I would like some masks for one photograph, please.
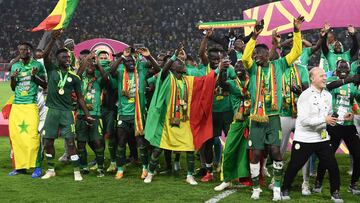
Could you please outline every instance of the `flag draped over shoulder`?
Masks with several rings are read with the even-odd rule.
[[[10,136],[11,146],[13,153],[13,161],[15,169],[28,169],[36,166],[36,162],[38,154],[40,143],[40,138],[38,133],[39,117],[38,108],[37,104],[12,104],[12,106],[9,121],[9,130]]]
[[[172,126],[170,120],[172,113],[171,99],[172,94],[172,90],[176,84],[174,77],[171,73],[162,81],[160,76],[158,77],[155,91],[150,106],[145,128],[145,138],[149,141],[151,145],[161,148],[176,151],[192,151],[200,149],[203,143],[212,137],[212,105],[216,80],[215,73],[211,71],[211,73],[203,77],[183,76],[186,81],[188,90],[188,104],[189,120],[181,121],[179,126]]]
[[[78,0],[59,0],[54,9],[47,18],[42,21],[38,26],[32,29],[32,32],[43,30],[49,31],[50,30],[56,30],[64,28],[66,28],[69,24],[71,20],[78,3]]]

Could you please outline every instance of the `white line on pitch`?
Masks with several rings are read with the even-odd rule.
[[[210,199],[205,202],[206,203],[216,203],[230,195],[236,192],[238,190],[233,189],[231,190],[227,190],[223,192],[218,195],[217,195]]]

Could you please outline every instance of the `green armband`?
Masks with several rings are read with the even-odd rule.
[[[176,61],[177,57],[175,54],[170,58],[172,61]]]

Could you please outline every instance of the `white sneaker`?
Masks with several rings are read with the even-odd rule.
[[[69,162],[70,160],[69,159],[69,155],[66,153],[64,153],[58,160],[58,161],[63,162]]]
[[[222,183],[214,188],[215,191],[221,191],[229,187],[230,186],[230,182],[222,182]]]
[[[56,175],[55,171],[53,170],[47,170],[44,176],[41,177],[41,179],[48,179],[52,177],[55,177]]]
[[[261,188],[253,188],[253,193],[252,191],[251,199],[256,200],[258,200],[260,197],[260,193],[262,192]]]
[[[302,195],[307,196],[311,195],[311,193],[309,183],[308,181],[304,181],[302,184]]]
[[[186,182],[187,182],[191,185],[198,185],[198,183],[197,183],[192,175],[187,175]]]
[[[77,181],[82,181],[83,179],[81,175],[80,171],[74,171],[74,180]]]
[[[274,187],[273,190],[273,197],[272,201],[281,201],[282,200],[281,195],[281,188],[279,187]]]
[[[180,171],[181,169],[180,162],[174,162],[174,171]]]
[[[152,181],[153,176],[155,175],[149,172],[145,179],[144,178],[144,183],[151,183]]]

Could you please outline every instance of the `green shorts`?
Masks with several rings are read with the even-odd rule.
[[[214,112],[212,113],[213,121],[213,137],[221,136],[222,132],[223,130],[226,136],[230,128],[230,126],[233,120],[233,112],[231,111],[228,111],[224,112]]]
[[[135,131],[135,116],[125,116],[119,115],[117,121],[117,128],[121,128],[127,131],[129,131],[129,133],[134,133]]]
[[[263,150],[265,145],[280,146],[281,144],[282,135],[280,117],[277,115],[273,116],[269,116],[269,122],[267,123],[263,123],[252,121],[250,123],[250,132],[248,144],[248,148],[259,150]]]
[[[94,116],[93,117],[95,120],[90,127],[85,120],[83,115],[79,115],[77,118],[77,121],[75,126],[76,132],[76,140],[79,141],[84,142],[88,142],[102,139],[100,132],[99,124],[100,124],[99,118]]]
[[[49,108],[48,109],[44,126],[44,138],[50,139],[54,139],[58,138],[58,134],[59,135],[64,138],[75,138],[75,134],[74,115],[72,111],[66,111]]]

